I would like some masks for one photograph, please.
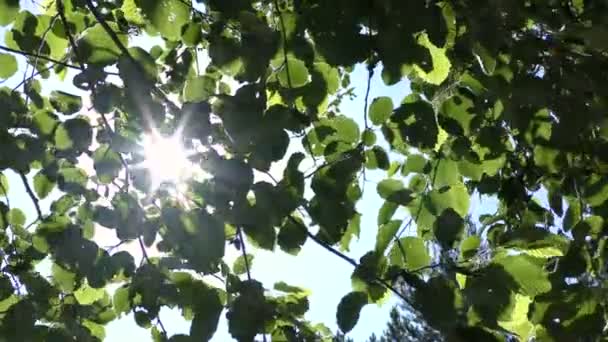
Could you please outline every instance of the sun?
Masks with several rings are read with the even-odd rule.
[[[151,190],[155,190],[163,184],[168,183],[177,186],[181,185],[192,177],[195,166],[188,158],[190,151],[186,150],[182,144],[180,134],[176,134],[166,137],[157,132],[153,132],[144,136],[142,140],[142,144],[144,156],[144,160],[141,165],[150,172],[151,182]]]

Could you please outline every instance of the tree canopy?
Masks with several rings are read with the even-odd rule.
[[[205,341],[213,336],[222,313],[226,315],[231,336],[242,342],[264,335],[275,341],[332,340],[332,333],[322,325],[305,319],[308,292],[291,283],[261,284],[250,271],[253,249],[280,250],[297,255],[304,244],[318,244],[351,267],[353,288],[335,308],[338,327],[346,334],[356,325],[362,308],[392,295],[398,296],[450,341],[598,340],[605,335],[608,221],[608,41],[608,3],[598,0],[478,1],[456,0],[195,0],[48,0],[35,12],[25,10],[19,0],[0,0],[0,23],[6,32],[0,54],[0,79],[9,79],[18,72],[18,58],[25,58],[30,70],[15,88],[0,87],[0,196],[16,185],[7,175],[13,171],[37,210],[31,214],[5,198],[0,199],[0,338],[9,341],[103,341],[104,325],[126,313],[134,312],[135,324],[149,328],[154,341]],[[139,166],[150,158],[142,146],[143,137],[174,136],[190,153],[188,160],[198,172],[177,185],[158,184],[153,169]],[[396,104],[387,96],[367,98],[359,113],[340,113],[339,104],[355,87],[370,90],[373,72],[379,72],[388,86],[408,78],[412,92]],[[365,171],[381,171],[385,176],[374,188],[384,204],[378,212],[358,212],[356,206],[364,194]],[[190,335],[167,336],[159,312],[162,307],[179,308],[191,323]],[[99,245],[94,239],[95,227],[111,228],[121,242],[135,242],[141,249],[142,261],[128,251]],[[378,231],[375,248],[356,261],[343,253],[362,229]],[[469,204],[478,196],[495,199],[498,204],[493,214],[475,215]],[[43,86],[51,76],[80,88],[86,97]],[[355,65],[366,65],[368,84],[351,84],[350,76]],[[147,50],[132,43],[141,36],[156,37],[161,43]],[[38,204],[54,190],[62,194],[46,212]],[[278,161],[286,161],[281,175],[259,180]],[[53,276],[44,278],[34,266],[50,259]],[[361,215],[377,215],[377,227],[360,227]],[[232,265],[224,260],[229,247],[243,253]],[[469,218],[480,224],[474,233],[464,231]],[[394,284],[403,282],[415,295],[407,296]],[[301,141],[302,152],[288,149]],[[309,161],[316,166],[310,171],[301,167]]]

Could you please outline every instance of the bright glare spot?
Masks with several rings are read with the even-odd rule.
[[[148,169],[151,176],[152,186],[152,190],[154,190],[164,183],[170,183],[179,187],[186,181],[193,176],[193,171],[195,167],[188,157],[189,152],[185,150],[180,140],[179,134],[167,137],[154,133],[143,137],[143,146],[145,159],[142,166]]]

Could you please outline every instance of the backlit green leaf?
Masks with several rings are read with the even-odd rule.
[[[389,246],[390,241],[394,240],[397,232],[401,226],[402,221],[398,220],[392,220],[380,226],[376,238],[376,243],[375,250],[379,253],[383,254]]]
[[[50,100],[52,105],[57,111],[66,115],[70,115],[79,112],[82,107],[82,101],[80,97],[75,95],[60,91],[52,91]]]
[[[393,103],[391,97],[378,97],[373,100],[370,106],[369,111],[369,116],[372,123],[376,125],[380,125],[385,122],[393,111]]]
[[[117,61],[121,54],[120,50],[100,24],[96,24],[84,31],[79,43],[79,47],[82,52],[82,55],[88,63],[99,65],[108,65]],[[123,45],[127,46],[127,35],[121,32],[117,25],[113,23],[108,23]]]
[[[8,54],[0,53],[0,78],[6,79],[14,75],[17,71],[18,66],[16,58],[12,55]],[[0,13],[2,10],[1,8],[2,6],[0,1]],[[1,19],[2,14],[0,14]]]
[[[200,76],[187,80],[184,87],[183,96],[185,102],[198,102],[203,101],[209,98],[209,96],[215,94],[215,89],[216,85],[215,80],[207,76]]]
[[[254,258],[254,256],[250,254],[247,254],[246,258],[242,255],[239,256],[235,261],[233,266],[233,270],[236,274],[240,275],[246,273],[248,269],[251,270],[252,264],[252,262]]]
[[[181,37],[182,27],[190,21],[190,10],[186,4],[178,0],[135,0],[135,2],[141,9],[145,19],[149,21],[155,29],[159,31],[162,36],[170,40],[177,40]]]
[[[278,76],[281,86],[286,87],[290,87],[297,88],[301,87],[305,85],[309,82],[309,72],[304,62],[294,57],[289,57],[286,65],[282,66],[282,70],[279,72]]]
[[[2,173],[0,173],[0,196],[8,196],[9,186],[8,178]]]
[[[398,204],[403,205],[407,205],[413,199],[411,195],[411,191],[405,188],[402,182],[398,180],[394,179],[386,179],[378,183],[377,188],[378,194],[383,198],[388,201]]]
[[[20,7],[19,4],[19,0],[0,0],[0,26],[5,26],[11,23],[16,17]]]
[[[34,176],[34,189],[37,195],[41,200],[47,197],[55,187],[55,182],[48,178],[46,174],[41,171]]]
[[[74,292],[74,295],[77,301],[82,305],[89,305],[103,298],[106,294],[105,289],[99,289],[93,288],[87,285],[84,285]]]

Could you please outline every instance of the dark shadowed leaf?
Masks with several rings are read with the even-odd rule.
[[[358,322],[361,310],[368,302],[368,297],[366,293],[362,292],[351,292],[342,298],[338,305],[336,317],[337,317],[337,323],[340,330],[346,333],[352,330]]]

